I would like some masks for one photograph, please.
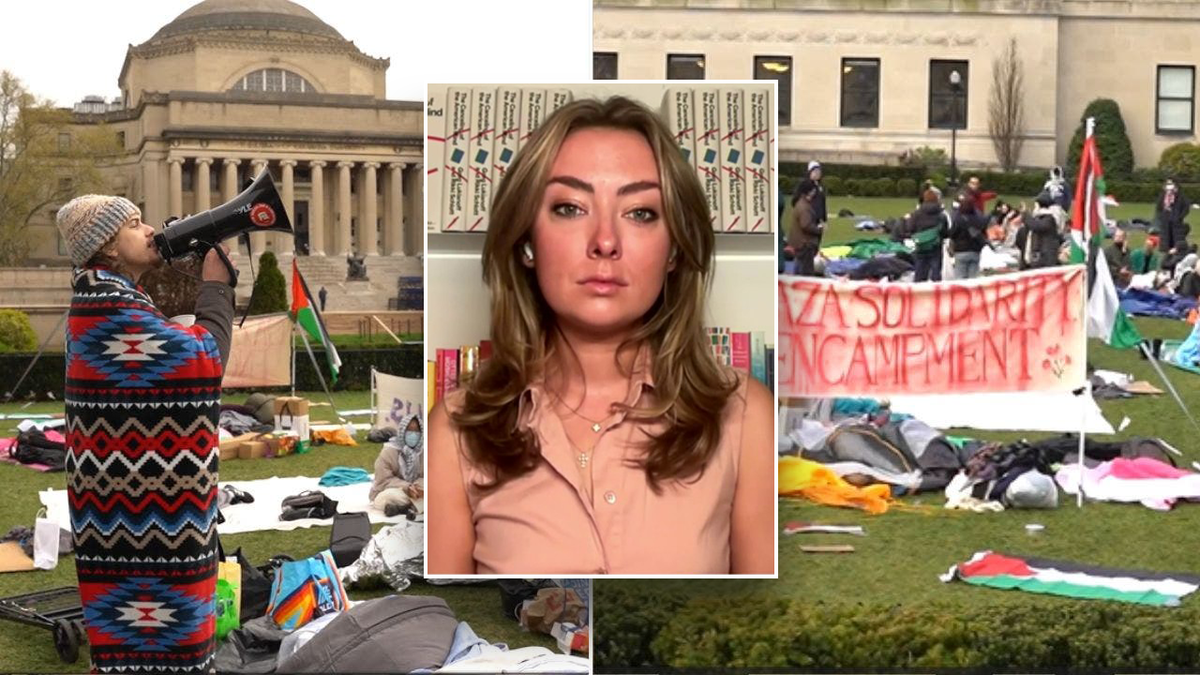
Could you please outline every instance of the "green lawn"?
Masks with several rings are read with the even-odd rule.
[[[538,645],[555,648],[552,639],[522,631],[516,622],[502,614],[498,587],[491,585],[469,586],[433,586],[417,581],[405,593],[444,597],[459,619],[469,622],[478,635],[491,641],[507,643],[511,647]],[[227,461],[221,465],[221,477],[224,481],[300,475],[319,476],[332,466],[354,466],[371,471],[381,445],[361,441],[357,447],[327,445],[313,449],[310,453],[277,459]],[[88,662],[85,650],[74,665],[61,664],[54,650],[50,632],[10,622],[0,623],[0,670],[7,672],[87,672]],[[4,485],[5,501],[0,511],[0,534],[19,524],[31,527],[40,505],[36,493],[47,488],[64,489],[64,473],[39,473],[20,467],[0,463],[0,485]],[[285,532],[269,531],[224,536],[221,541],[229,551],[241,546],[250,562],[260,565],[273,555],[286,554],[298,559],[312,555],[329,546],[329,527],[316,527]],[[75,584],[74,557],[64,556],[55,570],[0,574],[0,598]],[[334,401],[343,410],[369,407],[369,392],[335,392]],[[27,412],[62,412],[62,403],[44,402],[29,405],[13,404],[0,406],[0,413]],[[364,591],[350,590],[350,598],[358,600],[390,593],[387,588]],[[313,421],[333,420],[329,407],[311,408]],[[16,435],[14,420],[0,420],[0,436]],[[327,400],[322,392],[297,392],[315,402]],[[241,403],[247,394],[239,393],[226,397],[229,403]]]
[[[1060,507],[1054,510],[1017,510],[980,514],[944,510],[940,491],[900,499],[901,507],[875,517],[853,509],[827,507],[800,500],[779,500],[779,530],[790,520],[864,526],[868,536],[810,535],[780,536],[778,580],[654,580],[596,581],[597,641],[605,641],[606,591],[625,590],[638,594],[656,591],[679,594],[685,598],[718,597],[748,598],[748,611],[756,604],[749,598],[763,595],[837,606],[865,604],[883,611],[894,606],[922,607],[932,605],[959,609],[966,618],[982,605],[1004,605],[1046,608],[1099,601],[1076,600],[939,582],[937,576],[977,551],[991,549],[1019,555],[1050,557],[1108,566],[1200,574],[1200,504],[1179,504],[1171,512],[1156,512],[1137,504],[1089,503],[1079,510],[1073,498],[1060,493]],[[1097,436],[1101,440],[1125,439],[1134,436],[1161,436],[1184,454],[1175,461],[1187,469],[1200,459],[1200,435],[1168,394],[1099,402],[1106,418],[1116,427],[1126,415],[1132,420],[1127,429],[1113,436]],[[1150,364],[1131,351],[1115,350],[1096,340],[1088,340],[1088,361],[1096,367],[1129,373],[1166,390]],[[829,213],[845,208],[880,219],[901,215],[912,207],[909,199],[829,199]],[[1135,323],[1146,338],[1184,338],[1192,329],[1185,322],[1137,317]],[[1189,409],[1200,413],[1200,377],[1163,365]],[[824,242],[844,241],[873,234],[854,232],[851,218],[832,219]],[[999,442],[1054,436],[1048,433],[1000,433],[960,429],[953,432]],[[825,555],[801,553],[800,544],[854,544],[853,554]],[[1153,210],[1148,204],[1125,204],[1112,217],[1148,217]],[[1046,529],[1038,535],[1027,534],[1025,524],[1041,523]],[[1183,606],[1200,609],[1200,596],[1188,596]],[[597,662],[597,667],[618,668],[623,664]],[[1141,232],[1130,238],[1140,242]]]

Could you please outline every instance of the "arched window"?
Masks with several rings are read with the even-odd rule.
[[[239,79],[232,87],[231,91],[256,91],[302,93],[316,93],[316,88],[300,75],[288,70],[277,68],[267,68],[251,72]]]

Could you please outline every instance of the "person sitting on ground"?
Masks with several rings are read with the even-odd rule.
[[[1133,275],[1138,275],[1158,271],[1161,267],[1162,257],[1159,251],[1159,235],[1150,233],[1146,238],[1143,248],[1134,250],[1130,255],[1130,269]]]
[[[1059,249],[1063,241],[1059,233],[1059,226],[1054,210],[1056,206],[1050,193],[1043,191],[1035,200],[1037,206],[1032,213],[1024,218],[1026,233],[1024,244],[1020,251],[1020,269],[1034,269],[1054,266],[1058,264]]]
[[[423,435],[419,415],[411,415],[400,424],[400,433],[383,445],[375,462],[373,481],[369,495],[372,505],[390,517],[404,512],[410,518],[415,517],[417,510],[413,502],[423,496]]]
[[[809,179],[804,179],[799,185],[797,191],[798,199],[793,203],[792,220],[789,232],[787,249],[794,256],[794,260],[789,264],[791,273],[806,276],[815,275],[814,262],[819,249],[824,227],[817,219],[814,212],[813,203],[818,190],[817,185]]]
[[[1127,238],[1127,232],[1118,228],[1114,234],[1112,243],[1104,249],[1104,254],[1114,285],[1119,288],[1124,288],[1128,286],[1133,274],[1131,269],[1130,254]]]
[[[1200,298],[1200,256],[1196,256],[1190,269],[1183,273],[1175,289],[1175,293],[1180,296],[1195,299]]]
[[[942,254],[943,242],[949,231],[948,219],[935,191],[931,189],[925,192],[921,206],[907,217],[909,236],[914,243],[915,282],[942,281]]]

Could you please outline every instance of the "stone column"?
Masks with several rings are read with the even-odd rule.
[[[360,251],[365,255],[373,256],[378,254],[379,227],[377,211],[378,207],[377,170],[381,164],[373,162],[364,163],[365,170],[363,196],[365,207],[364,212],[360,220]]]
[[[213,161],[213,158],[197,158],[195,161],[196,165],[194,191],[195,191],[195,212],[198,213],[207,210],[211,207],[210,182],[210,167]]]
[[[309,206],[309,251],[311,255],[323,255],[325,251],[324,229],[325,225],[325,206],[323,169],[326,165],[325,161],[316,160],[310,162],[311,176],[311,196]]]
[[[345,256],[351,252],[351,220],[352,212],[351,189],[351,169],[355,162],[342,161],[337,164],[339,171],[339,188],[337,197],[338,225],[338,234],[334,252],[339,256]]]
[[[251,252],[257,263],[257,258],[262,254],[266,247],[267,232],[252,232],[250,237],[251,245]],[[252,180],[262,173],[266,168],[268,160],[264,159],[253,159],[251,162],[251,174],[250,179]]]
[[[282,176],[282,200],[290,222],[295,228],[294,185],[294,168],[297,162],[290,159],[280,160]],[[275,243],[276,254],[288,254],[294,252],[294,242],[292,236],[284,233],[272,233]]]
[[[241,161],[240,159],[225,158],[223,161],[224,173],[222,189],[223,195],[223,202],[228,202],[239,192],[237,184],[237,167]]]
[[[385,220],[385,255],[398,255],[407,253],[404,239],[403,216],[404,193],[403,182],[403,173],[408,164],[403,162],[389,163],[389,185],[387,207],[387,212]]]
[[[169,185],[168,216],[182,217],[184,215],[182,211],[182,164],[184,159],[180,157],[172,157],[168,159],[169,171]]]
[[[425,198],[424,188],[425,180],[425,165],[421,163],[415,163],[414,170],[415,187],[418,192],[415,197],[414,204],[418,206],[412,219],[410,219],[409,226],[405,228],[408,235],[412,240],[412,246],[409,250],[411,255],[419,255],[424,253],[425,231],[426,226],[423,207]],[[430,205],[430,208],[440,208],[440,205]]]

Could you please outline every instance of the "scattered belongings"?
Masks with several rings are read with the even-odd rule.
[[[803,545],[799,547],[802,552],[809,553],[852,553],[856,551],[853,545]]]
[[[1158,459],[1147,457],[1126,458],[1119,457],[1083,470],[1082,482],[1084,495],[1088,498],[1099,501],[1126,502],[1139,502],[1149,508],[1157,510],[1170,510],[1178,500],[1200,501],[1200,474],[1181,469]],[[1056,475],[1057,483],[1069,494],[1078,494],[1080,483],[1080,471],[1078,465],[1068,465],[1059,470]]]
[[[308,518],[325,519],[333,518],[337,513],[338,502],[331,499],[320,491],[308,491],[285,499],[282,503],[282,511],[279,518],[285,521],[296,520]]]
[[[1200,576],[1181,574],[1106,568],[1086,564],[1029,557],[1011,556],[990,551],[979,551],[966,562],[951,566],[947,573],[938,577],[944,584],[959,580],[975,585],[1086,599],[1103,599],[1157,606],[1178,606],[1182,598],[1200,588]]]
[[[878,484],[860,488],[850,484],[827,467],[817,462],[789,456],[779,457],[778,472],[779,495],[804,498],[821,504],[859,508],[873,514],[881,514],[887,511],[891,499],[891,489],[886,485]]]

